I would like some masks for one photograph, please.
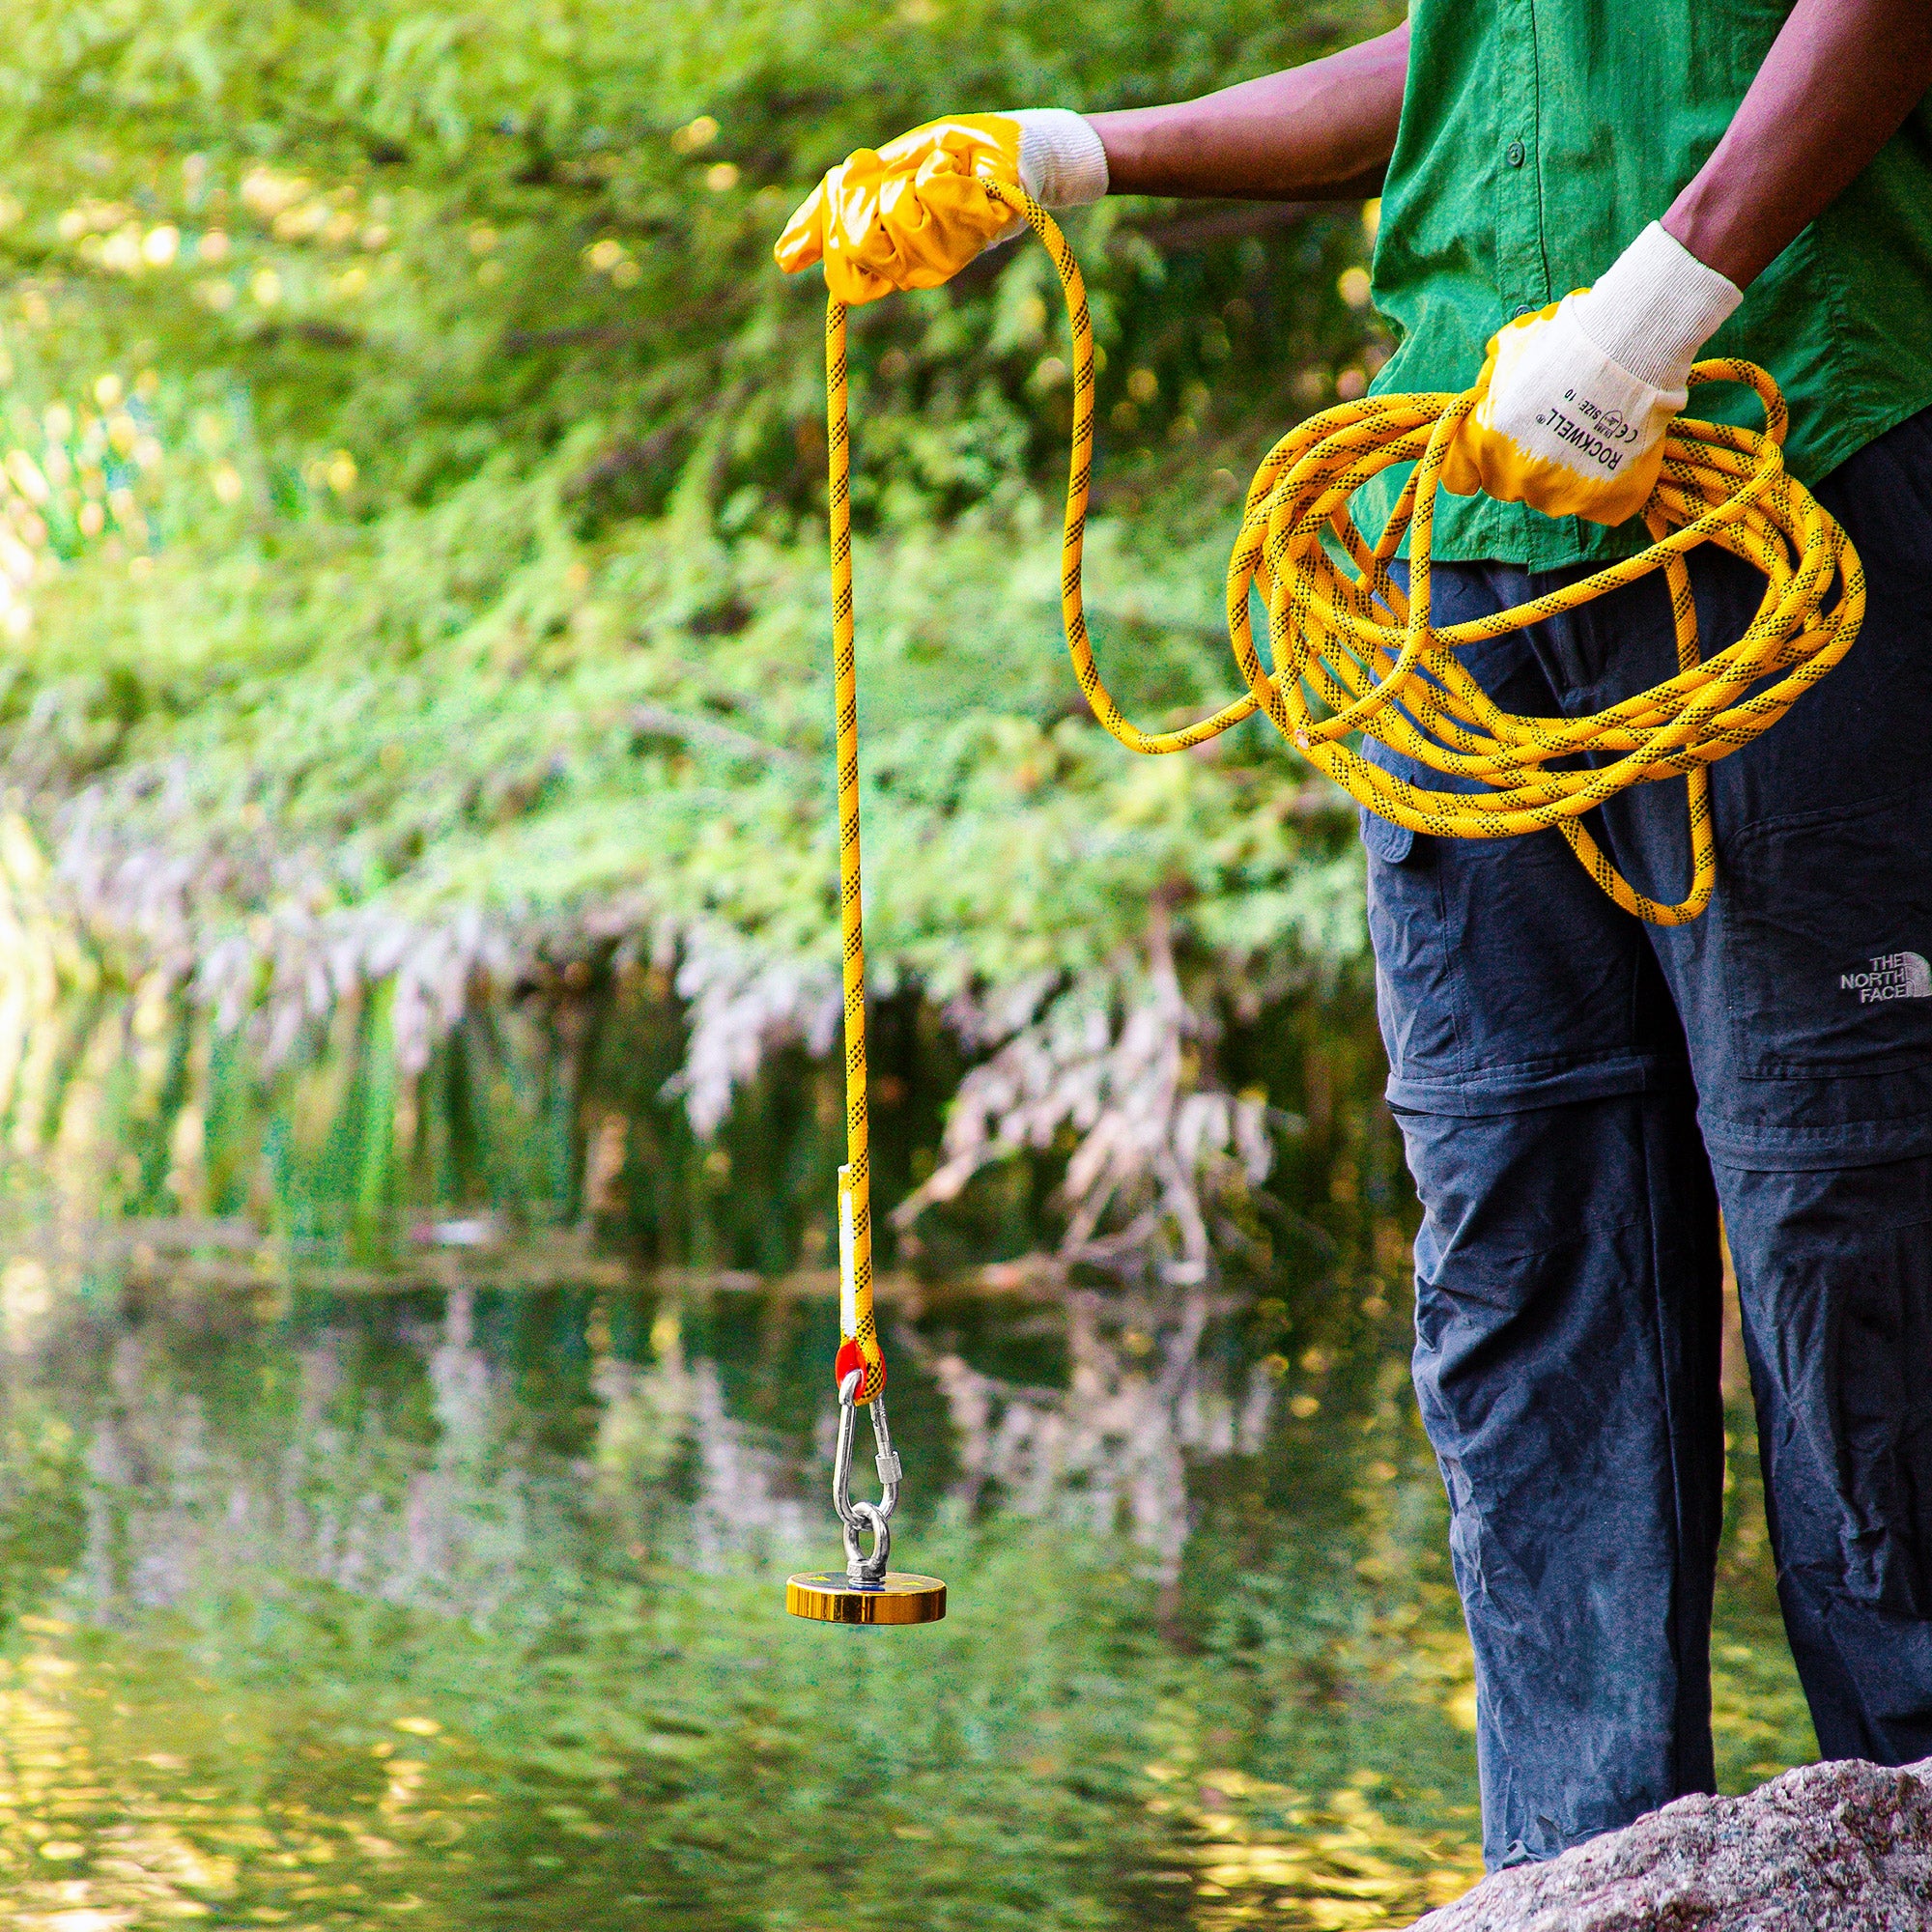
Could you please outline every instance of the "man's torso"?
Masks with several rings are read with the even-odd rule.
[[[1594,280],[1648,221],[1661,216],[1718,143],[1791,9],[1787,0],[1413,0],[1407,91],[1384,196],[1375,265],[1377,305],[1398,330],[1399,349],[1374,384],[1381,392],[1462,390],[1477,377],[1488,337],[1513,315],[1539,308]],[[1923,103],[1851,187],[1763,273],[1707,353],[1762,362],[1777,379],[1792,412],[1786,452],[1793,473],[1811,483],[1877,436],[1932,402],[1932,104]],[[1435,554],[1548,568],[1636,548],[1643,539],[1480,498],[1438,498]],[[1755,400],[1733,389],[1697,391],[1692,413],[1754,423]],[[1378,527],[1393,493],[1359,497],[1358,521]]]

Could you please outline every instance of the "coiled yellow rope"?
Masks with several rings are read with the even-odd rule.
[[[1863,615],[1863,571],[1846,533],[1781,464],[1787,411],[1770,374],[1748,361],[1719,359],[1697,364],[1691,383],[1734,382],[1757,392],[1767,420],[1762,434],[1681,416],[1668,429],[1662,478],[1644,513],[1652,546],[1572,585],[1481,619],[1436,629],[1430,620],[1430,548],[1436,488],[1448,443],[1477,393],[1374,396],[1326,411],[1280,440],[1254,474],[1227,576],[1227,626],[1248,695],[1178,730],[1145,733],[1121,714],[1094,666],[1081,598],[1081,561],[1094,449],[1094,351],[1084,283],[1070,247],[1049,213],[1021,191],[988,183],[989,191],[1026,219],[1051,255],[1065,294],[1074,351],[1071,460],[1062,541],[1062,616],[1075,673],[1095,718],[1125,747],[1148,754],[1186,751],[1260,710],[1306,758],[1368,810],[1413,831],[1453,838],[1503,838],[1554,825],[1616,904],[1652,924],[1682,925],[1707,907],[1717,876],[1706,768],[1764,732],[1852,646]],[[884,1384],[871,1306],[857,739],[844,305],[829,301],[826,332],[851,1227],[845,1341],[865,1362],[864,1401]],[[1575,609],[1661,568],[1675,616],[1678,675],[1602,711],[1579,718],[1518,716],[1496,706],[1459,662],[1458,649]],[[1582,814],[1632,784],[1682,774],[1688,781],[1692,878],[1683,900],[1659,904],[1624,879],[1579,821]],[[1738,641],[1702,659],[1686,554],[1706,541],[1733,553],[1768,579],[1760,610]],[[1383,469],[1415,464],[1380,538],[1370,548],[1347,514],[1350,496]],[[1418,785],[1371,764],[1345,741],[1360,731],[1444,777],[1481,780],[1488,790],[1454,791]],[[1266,606],[1271,670],[1263,665],[1250,632],[1250,588]],[[1412,529],[1408,592],[1395,584],[1388,566]]]

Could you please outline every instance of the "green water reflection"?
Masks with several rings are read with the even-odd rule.
[[[895,1426],[912,1476],[898,1553],[952,1584],[950,1619],[925,1631],[844,1633],[782,1615],[784,1570],[835,1558],[824,1497],[833,1302],[819,1293],[680,1288],[215,1291],[163,1267],[94,1277],[85,1296],[13,1297],[4,1398],[4,1657],[0,1659],[0,1893],[8,1925],[72,1932],[191,1921],[222,1926],[690,1927],[821,1932],[837,1927],[1366,1927],[1402,1924],[1476,1875],[1470,1669],[1445,1565],[1443,1500],[1407,1395],[1399,1232],[1370,1227],[1277,1298],[933,1292],[892,1310]],[[1810,1755],[1811,1742],[1776,1628],[1747,1419],[1738,1412],[1719,1657],[1720,1754],[1731,1789]]]

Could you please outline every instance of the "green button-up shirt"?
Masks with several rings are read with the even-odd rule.
[[[1387,178],[1374,264],[1375,299],[1400,344],[1373,385],[1379,391],[1461,390],[1476,380],[1489,337],[1506,321],[1592,282],[1649,221],[1662,215],[1716,146],[1790,11],[1790,0],[1412,0],[1410,55],[1398,138]],[[1837,201],[1764,271],[1705,353],[1745,356],[1771,369],[1791,407],[1787,465],[1811,483],[1885,430],[1932,403],[1932,101],[1925,101]],[[1450,559],[1493,559],[1540,569],[1629,552],[1644,541],[1640,525],[1620,531],[1445,492],[1438,498],[1435,554]],[[1693,412],[1744,423],[1761,420],[1754,398],[1731,388],[1694,391]],[[1373,534],[1394,499],[1390,477],[1356,497],[1356,521]]]

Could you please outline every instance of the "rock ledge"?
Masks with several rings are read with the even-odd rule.
[[[1855,1759],[1789,1771],[1744,1798],[1689,1797],[1546,1863],[1497,1872],[1457,1902],[1418,1920],[1411,1932],[1911,1932],[1932,1927],[1932,1758],[1902,1770],[1888,1770]]]

